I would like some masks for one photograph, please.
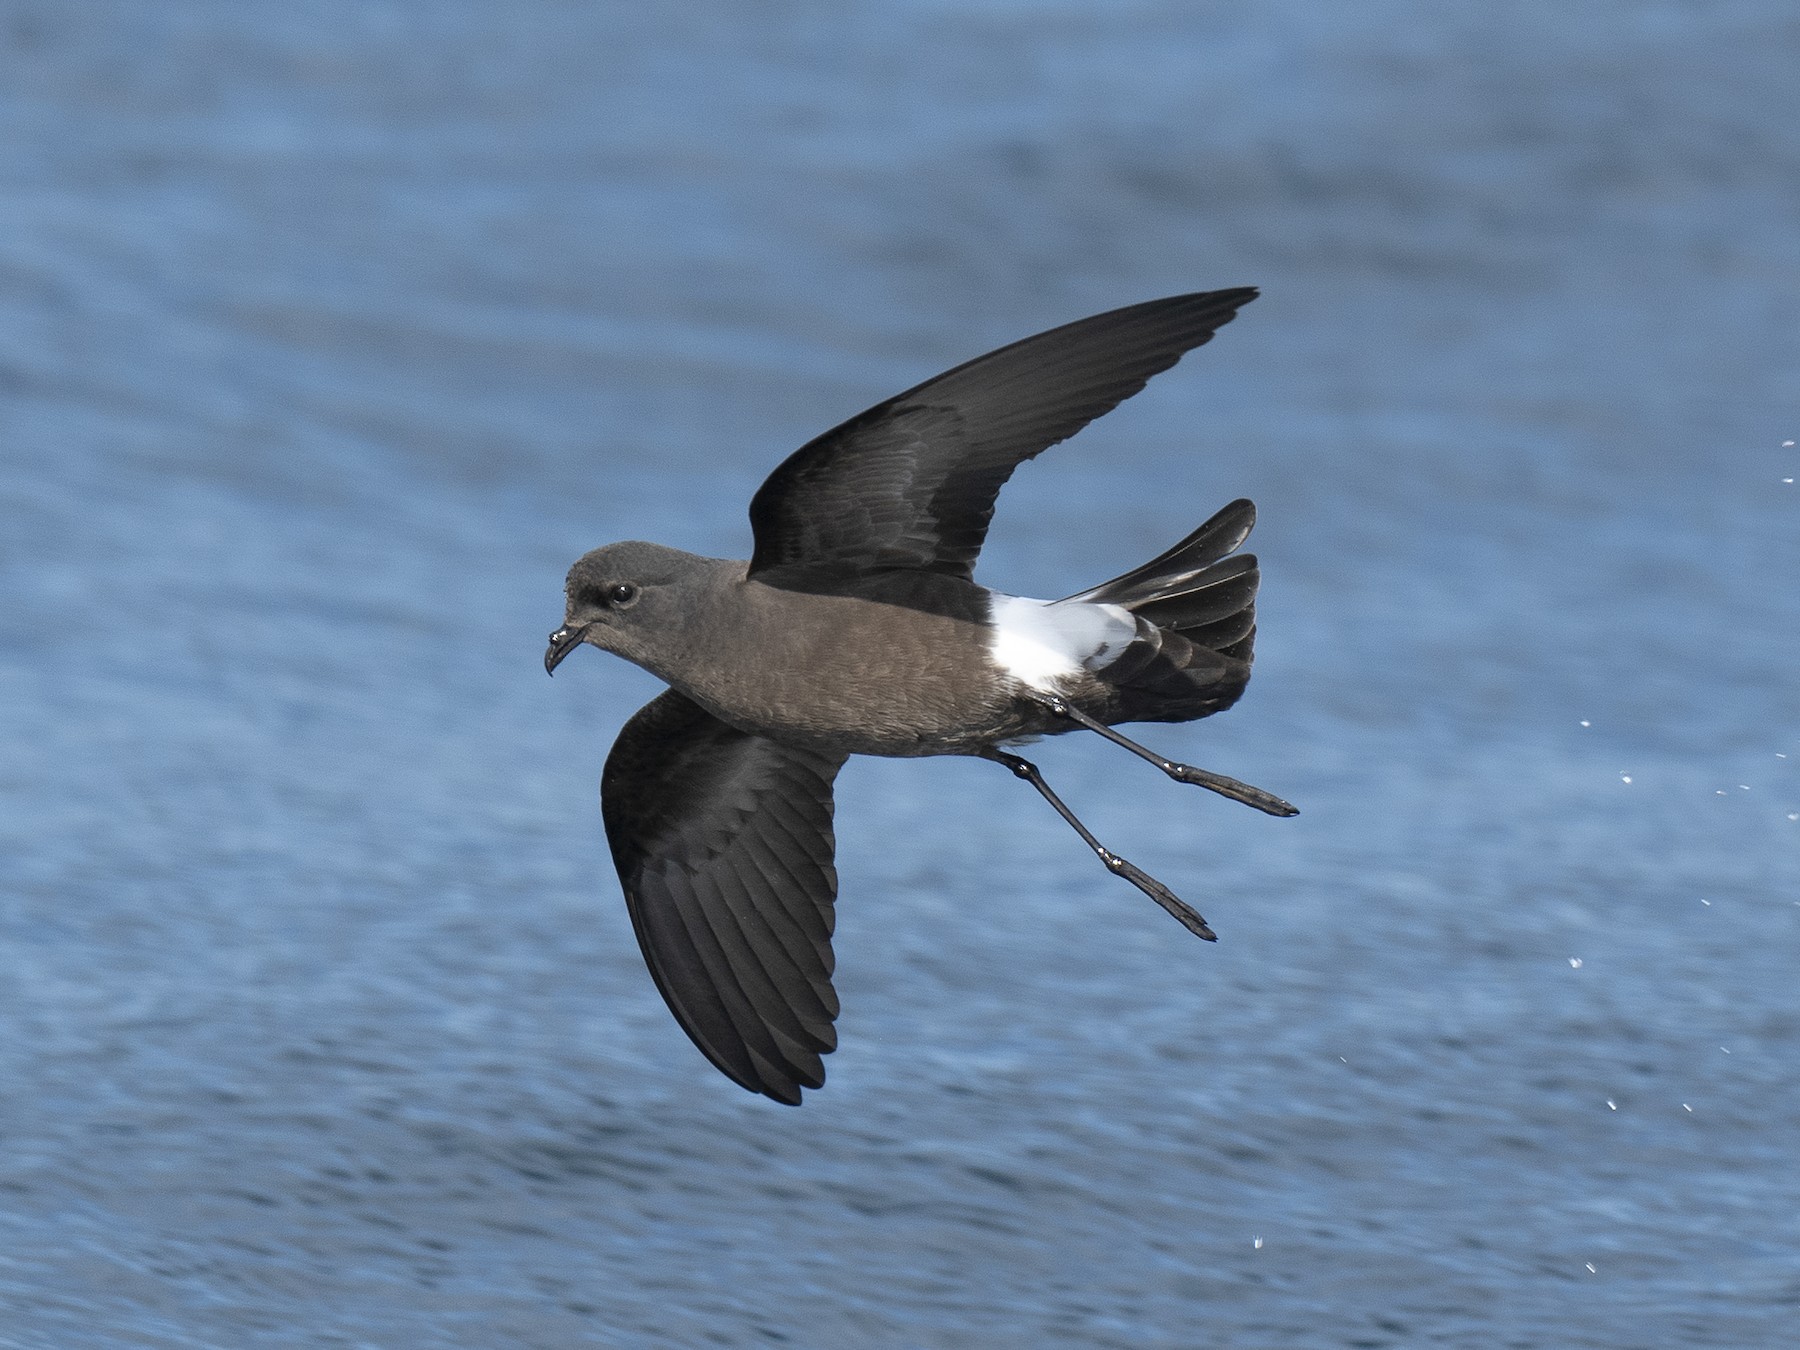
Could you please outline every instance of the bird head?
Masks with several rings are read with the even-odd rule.
[[[545,670],[551,673],[576,646],[587,643],[654,670],[655,656],[680,634],[689,608],[686,583],[694,579],[711,560],[649,543],[627,542],[604,546],[585,555],[569,570],[565,585],[565,618],[562,626],[550,635],[545,658]]]

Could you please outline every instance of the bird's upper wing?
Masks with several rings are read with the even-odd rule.
[[[740,1085],[788,1104],[799,1104],[801,1087],[818,1088],[825,1079],[820,1056],[834,1049],[838,1001],[831,982],[835,891],[832,783],[844,757],[802,750],[731,728],[673,689],[646,705],[626,724],[608,758],[601,783],[604,824],[643,955],[664,998],[686,1032],[713,1064]]]
[[[1094,316],[1019,341],[953,369],[864,412],[808,443],[777,467],[752,499],[750,511],[755,540],[750,575],[785,565],[821,563],[858,572],[902,567],[970,577],[1000,490],[1017,465],[1067,437],[1142,389],[1149,379],[1204,342],[1258,293],[1251,287],[1163,298]]]

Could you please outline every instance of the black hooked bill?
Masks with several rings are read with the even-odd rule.
[[[544,660],[546,672],[553,675],[554,670],[573,648],[580,644],[587,630],[585,625],[571,627],[565,624],[549,635],[548,646]]]

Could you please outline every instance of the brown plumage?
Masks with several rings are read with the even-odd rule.
[[[847,755],[970,754],[999,762],[1032,784],[1104,861],[1203,938],[1214,936],[1204,919],[1160,883],[1101,846],[1026,762],[1003,746],[1084,726],[1146,757],[1166,772],[1275,814],[1294,814],[1286,802],[1237,781],[1165,760],[1112,730],[1117,722],[1195,720],[1232,705],[1250,678],[1258,572],[1255,558],[1235,554],[1255,520],[1250,502],[1234,502],[1156,560],[1054,604],[996,594],[971,578],[999,490],[1015,467],[1117,405],[1231,319],[1256,292],[1240,288],[1153,301],[1069,324],[971,361],[868,410],[803,447],[774,471],[751,502],[756,551],[748,562],[706,558],[647,543],[615,544],[583,556],[568,574],[565,623],[550,639],[548,670],[582,642],[616,652],[672,686],[625,724],[602,774],[603,820],[640,945],[656,983],[683,1028],[713,1063],[740,1085],[792,1105],[825,1080],[821,1056],[834,1049],[832,781]]]

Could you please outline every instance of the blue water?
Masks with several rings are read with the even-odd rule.
[[[1800,152],[1791,3],[1145,3],[623,4],[16,0],[0,7],[0,1336],[3,1347],[1124,1346],[1784,1347],[1800,1335],[1800,484]],[[983,579],[1023,594],[1062,595],[1150,556],[1236,494],[1257,499],[1265,579],[1257,679],[1229,715],[1145,738],[1298,802],[1285,822],[1177,786],[1091,737],[1043,746],[1044,770],[1104,839],[1197,903],[1224,939],[1206,947],[1101,869],[1031,792],[983,763],[854,761],[840,780],[842,1047],[827,1087],[796,1112],[742,1094],[690,1049],[642,969],[598,830],[595,783],[610,738],[655,683],[591,651],[546,681],[539,663],[570,559],[621,536],[743,557],[748,495],[782,454],[845,415],[993,344],[1155,294],[1250,283],[1266,293],[1230,330],[1115,415],[1022,471],[1003,497]]]

